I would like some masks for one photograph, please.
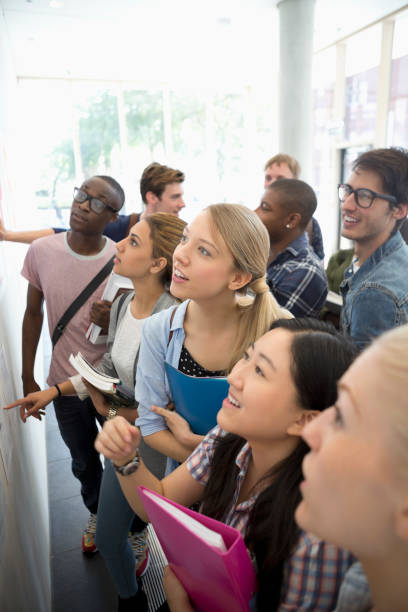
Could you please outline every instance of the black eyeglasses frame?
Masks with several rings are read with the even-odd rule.
[[[337,185],[339,200],[342,203],[348,197],[352,194],[354,194],[356,203],[360,208],[367,209],[371,207],[375,199],[378,198],[383,199],[395,206],[397,206],[398,202],[396,197],[386,194],[378,193],[368,188],[363,188],[353,189],[348,183],[342,183]],[[371,198],[370,203],[366,206],[361,205],[359,201],[359,193],[363,191],[368,192]],[[340,188],[347,188],[348,194],[342,199],[339,192]]]
[[[102,201],[89,195],[85,190],[80,188],[74,187],[74,192],[73,197],[76,202],[81,203],[88,201],[90,206],[91,210],[97,214],[101,214],[107,209],[114,213],[118,213],[118,210],[114,208]],[[78,199],[78,193],[87,195],[85,199]],[[96,208],[95,206],[94,202],[97,202]],[[102,208],[98,207],[102,204]]]

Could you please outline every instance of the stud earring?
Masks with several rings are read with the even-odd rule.
[[[287,224],[286,227],[288,229],[292,228],[291,227],[290,224]]]

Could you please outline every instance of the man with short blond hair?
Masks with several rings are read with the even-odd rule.
[[[267,161],[264,168],[265,174],[265,183],[264,185],[265,189],[275,180],[282,178],[299,178],[300,172],[301,170],[299,162],[292,156],[280,153],[271,158]]]

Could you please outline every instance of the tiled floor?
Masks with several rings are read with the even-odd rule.
[[[52,403],[47,409],[47,439],[49,495],[51,526],[51,555],[53,602],[53,612],[114,612],[117,607],[117,597],[113,584],[100,555],[96,554],[93,558],[86,558],[81,551],[81,535],[88,518],[88,513],[82,501],[79,482],[72,474],[69,452],[60,435]]]

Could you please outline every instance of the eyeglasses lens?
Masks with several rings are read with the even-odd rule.
[[[88,200],[89,201],[89,205],[92,211],[98,214],[102,213],[105,209],[107,205],[99,199],[90,197],[86,192],[80,189],[76,188],[74,190],[74,200],[79,203],[83,203]]]
[[[340,185],[338,188],[338,193],[340,201],[344,201],[350,194],[351,192],[348,186],[346,185]]]
[[[105,203],[95,198],[91,198],[90,202],[90,206],[92,210],[96,213],[102,213],[103,211],[106,207]]]
[[[366,208],[370,207],[371,204],[373,199],[371,193],[363,189],[360,189],[356,195],[358,196],[358,203],[361,207]]]
[[[80,203],[81,203],[85,202],[88,197],[87,193],[79,189],[75,188],[74,191],[74,200]]]

